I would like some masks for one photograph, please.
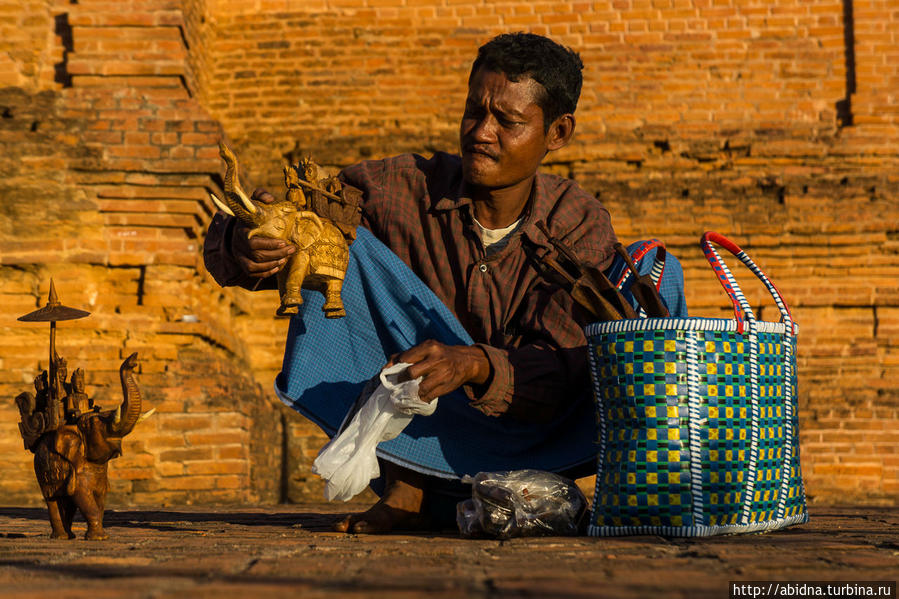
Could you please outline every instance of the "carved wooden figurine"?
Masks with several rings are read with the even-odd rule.
[[[122,438],[130,433],[140,418],[141,396],[133,377],[138,354],[132,353],[119,367],[124,401],[116,410],[101,410],[85,392],[83,370],[77,368],[67,382],[66,361],[57,355],[55,349],[55,321],[84,317],[89,313],[59,305],[52,280],[49,305],[18,319],[29,321],[51,321],[50,368],[34,379],[35,395],[25,392],[15,398],[22,419],[19,426],[26,448],[34,452],[34,468],[41,491],[48,506],[53,538],[70,539],[75,537],[71,528],[76,509],[80,510],[87,523],[86,539],[97,540],[109,538],[103,528],[104,505],[108,489],[108,461],[121,455]]]
[[[349,258],[348,246],[355,238],[355,228],[361,220],[360,194],[352,188],[344,188],[336,178],[318,179],[318,168],[308,157],[300,163],[285,168],[286,197],[268,204],[251,200],[240,187],[237,158],[226,145],[220,143],[220,154],[226,165],[224,180],[224,201],[212,194],[212,199],[220,210],[239,219],[250,228],[249,236],[263,236],[285,240],[297,247],[297,251],[278,274],[278,285],[281,301],[277,315],[296,314],[302,301],[300,288],[318,290],[326,296],[323,310],[329,319],[346,316],[340,294]]]

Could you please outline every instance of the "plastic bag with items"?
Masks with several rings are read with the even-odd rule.
[[[475,477],[465,476],[461,481],[472,484],[472,498],[457,504],[457,522],[461,535],[470,537],[484,536],[504,539],[514,537],[562,535],[577,535],[587,508],[586,498],[573,481],[553,473],[537,470],[521,470],[508,472],[480,472]]]
[[[380,384],[365,400],[365,391],[360,398],[364,403],[359,403],[350,411],[336,436],[321,449],[312,466],[312,472],[321,476],[326,482],[324,497],[329,501],[336,500],[347,501],[364,490],[372,479],[377,478],[380,474],[376,453],[376,444],[396,438],[409,423],[415,415],[429,416],[437,407],[437,398],[429,403],[420,400],[418,390],[422,377],[407,379],[406,370],[411,364],[399,363],[382,370],[379,376]]]

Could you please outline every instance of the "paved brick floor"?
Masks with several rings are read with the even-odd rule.
[[[605,597],[728,598],[728,580],[834,581],[891,580],[899,579],[899,514],[895,508],[812,508],[810,524],[770,534],[693,540],[640,537],[605,539],[583,537],[498,540],[464,540],[452,529],[438,534],[347,535],[331,532],[329,526],[346,505],[294,505],[253,508],[183,508],[107,511],[106,524],[111,539],[99,542],[51,540],[44,509],[0,507],[0,598],[66,597],[99,599],[129,597],[165,598],[348,597],[432,598],[467,597]],[[83,533],[85,524],[76,522],[76,532]]]

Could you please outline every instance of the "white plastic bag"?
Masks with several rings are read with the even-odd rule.
[[[437,406],[437,398],[429,403],[419,400],[418,390],[422,377],[405,381],[403,375],[410,364],[399,363],[382,370],[379,377],[381,382],[338,435],[322,448],[312,465],[312,472],[326,480],[325,497],[328,501],[337,500],[347,501],[364,490],[371,480],[380,476],[376,453],[376,444],[396,438],[416,414],[427,416],[433,413]]]

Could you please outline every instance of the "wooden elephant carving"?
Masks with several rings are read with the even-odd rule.
[[[108,538],[103,528],[104,505],[108,489],[108,461],[122,454],[122,437],[130,433],[140,418],[141,395],[132,374],[137,362],[137,354],[133,353],[119,367],[124,399],[118,409],[103,411],[84,393],[84,371],[78,368],[67,382],[65,360],[56,357],[55,372],[56,384],[51,384],[46,370],[35,379],[36,396],[26,391],[15,398],[22,418],[19,426],[27,449],[34,453],[34,469],[44,498],[48,506],[53,538],[73,539],[72,524],[76,509],[81,511],[87,523],[86,539],[96,540]]]
[[[287,192],[284,198],[268,203],[251,200],[240,186],[237,159],[227,146],[220,144],[220,154],[226,165],[223,201],[212,194],[212,200],[220,210],[239,219],[250,228],[249,237],[260,236],[286,240],[299,250],[289,258],[285,268],[278,272],[278,285],[281,302],[277,314],[282,316],[298,313],[298,306],[302,304],[301,287],[322,292],[326,298],[323,308],[326,317],[335,319],[346,315],[340,294],[349,259],[349,245],[355,238],[355,228],[361,220],[360,193],[352,188],[344,188],[336,178],[318,178],[318,166],[307,158],[300,163],[285,168],[285,180]]]

